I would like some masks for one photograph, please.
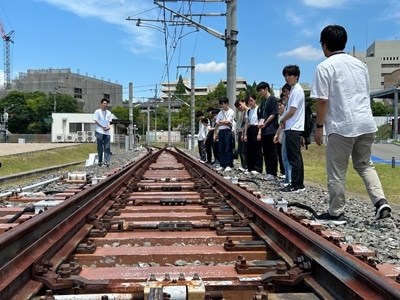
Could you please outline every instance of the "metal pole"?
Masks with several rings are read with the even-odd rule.
[[[399,127],[398,118],[398,100],[399,88],[397,88],[394,93],[394,141],[397,141],[398,139],[398,125]]]
[[[193,56],[191,59],[191,93],[190,91],[191,99],[191,149],[195,148],[194,147],[195,137],[195,59]]]
[[[146,145],[149,145],[150,131],[150,107],[148,102],[147,104],[147,126],[146,141]]]
[[[134,139],[133,134],[133,83],[129,83],[129,122],[130,120],[129,129],[129,145],[128,149],[132,151],[133,137]]]
[[[229,107],[235,110],[234,104],[236,100],[236,65],[237,55],[236,51],[237,47],[236,46],[238,42],[237,37],[238,32],[237,29],[237,0],[226,1],[227,15],[227,27],[225,35],[225,44],[227,48],[227,96],[229,100]]]

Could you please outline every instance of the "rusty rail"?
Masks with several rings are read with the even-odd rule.
[[[323,299],[400,299],[400,283],[384,276],[373,267],[356,258],[284,213],[260,201],[257,194],[224,178],[208,167],[198,162],[178,149],[164,149],[148,154],[138,162],[127,165],[94,186],[89,187],[55,207],[14,228],[0,236],[0,299],[27,299],[43,288],[68,291],[80,286],[81,291],[121,292],[144,293],[143,285],[130,281],[118,283],[106,280],[89,281],[79,274],[87,274],[72,263],[68,267],[63,265],[75,253],[91,253],[96,249],[87,236],[105,236],[107,232],[140,231],[158,227],[162,233],[177,229],[181,231],[213,227],[218,235],[227,236],[224,246],[231,256],[242,249],[253,255],[257,253],[274,253],[268,261],[261,263],[246,259],[245,255],[240,255],[235,266],[238,275],[227,273],[238,288],[258,287],[257,299],[263,299],[265,293],[261,287],[304,287]],[[121,198],[140,206],[143,201],[158,203],[163,206],[183,206],[189,203],[208,206],[205,212],[209,215],[208,220],[148,223],[146,229],[143,224],[124,222],[116,217],[120,208],[116,200]],[[174,170],[151,170],[163,153],[174,156],[190,174],[191,182],[180,183],[168,175]],[[194,268],[208,278],[209,299],[218,299],[220,292],[234,287],[218,285],[218,281],[212,277],[224,268],[200,267]],[[195,190],[200,185],[210,187],[215,195],[198,200],[195,195],[182,198],[151,200],[154,196],[170,195],[183,189]],[[238,241],[231,238],[236,235],[243,236],[254,233],[262,243],[256,240]],[[182,276],[181,281],[190,286],[203,285],[195,275],[190,279]],[[147,197],[136,190],[134,198],[125,192],[133,188],[154,191]],[[160,290],[155,284],[150,299],[161,299]],[[212,205],[211,197],[225,200],[226,206]],[[261,275],[245,280],[247,274],[259,274],[261,269]],[[141,180],[145,173],[155,180]],[[218,251],[218,247],[207,247]],[[191,214],[186,212],[188,220]],[[151,271],[145,269],[143,274]]]

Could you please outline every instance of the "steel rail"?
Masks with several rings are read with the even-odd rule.
[[[74,250],[77,245],[93,227],[88,220],[95,214],[102,216],[113,203],[111,199],[120,193],[122,188],[130,182],[133,177],[139,178],[148,167],[164,151],[172,153],[178,161],[183,163],[193,176],[202,178],[215,188],[216,192],[223,196],[235,212],[243,218],[248,216],[251,228],[285,262],[286,268],[281,276],[265,273],[262,277],[262,284],[272,283],[278,285],[299,284],[301,280],[315,292],[322,299],[400,299],[400,288],[399,284],[383,275],[365,263],[352,256],[274,208],[266,204],[243,188],[220,176],[213,170],[177,149],[165,149],[144,156],[140,162],[130,164],[95,185],[68,199],[58,206],[51,209],[20,225],[0,236],[0,299],[26,299],[28,294],[23,294],[24,286],[31,292],[42,288],[42,283],[31,279],[35,267],[47,260],[51,260],[55,270]],[[299,267],[299,260],[310,267],[306,268]],[[33,224],[36,230],[30,229]]]
[[[17,294],[23,286],[29,285],[32,290],[41,288],[40,284],[30,282],[31,275],[34,273],[33,266],[51,258],[59,252],[83,228],[88,226],[88,218],[103,208],[111,196],[135,174],[155,160],[159,152],[149,153],[138,162],[133,162],[123,167],[118,171],[96,184],[69,198],[58,205],[40,214],[7,232],[0,236],[0,299],[13,299],[13,295]],[[70,251],[64,251],[65,259],[70,255],[78,241],[70,246]],[[94,226],[89,226],[88,230]]]
[[[253,223],[269,238],[265,241],[274,248],[278,255],[280,254],[289,267],[293,266],[293,261],[287,261],[288,256],[295,258],[302,257],[311,264],[310,274],[319,286],[314,286],[314,291],[322,296],[326,293],[337,299],[400,299],[400,284],[380,273],[365,263],[344,251],[281,212],[261,201],[255,196],[249,193],[242,188],[221,177],[215,177],[215,171],[199,163],[195,159],[188,157],[182,150],[177,150],[178,159],[183,161],[206,177],[217,182],[229,196],[230,201],[242,211],[254,214]]]

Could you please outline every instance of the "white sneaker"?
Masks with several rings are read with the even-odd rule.
[[[217,171],[223,171],[224,169],[224,168],[220,166],[214,169]]]
[[[245,172],[246,170],[244,168],[240,167],[237,169],[242,172]]]
[[[273,181],[275,180],[275,176],[271,174],[266,174],[263,178],[264,181]]]
[[[224,171],[232,171],[232,168],[228,166],[229,167],[226,167]]]
[[[259,171],[253,170],[250,172],[254,175],[258,175],[261,173],[257,172]]]

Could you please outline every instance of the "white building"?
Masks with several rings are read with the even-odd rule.
[[[393,74],[391,73],[400,68],[400,40],[393,40],[389,41],[376,41],[370,45],[366,52],[357,52],[354,50],[350,54],[357,58],[366,63],[369,71],[370,81],[370,92],[372,93],[384,89],[384,79],[385,75]]]
[[[95,124],[93,120],[93,113],[52,113],[52,139],[51,137],[52,142],[80,142],[78,143],[87,142],[95,142]],[[111,125],[110,133],[111,131],[111,142],[113,142],[114,138],[115,127]]]

